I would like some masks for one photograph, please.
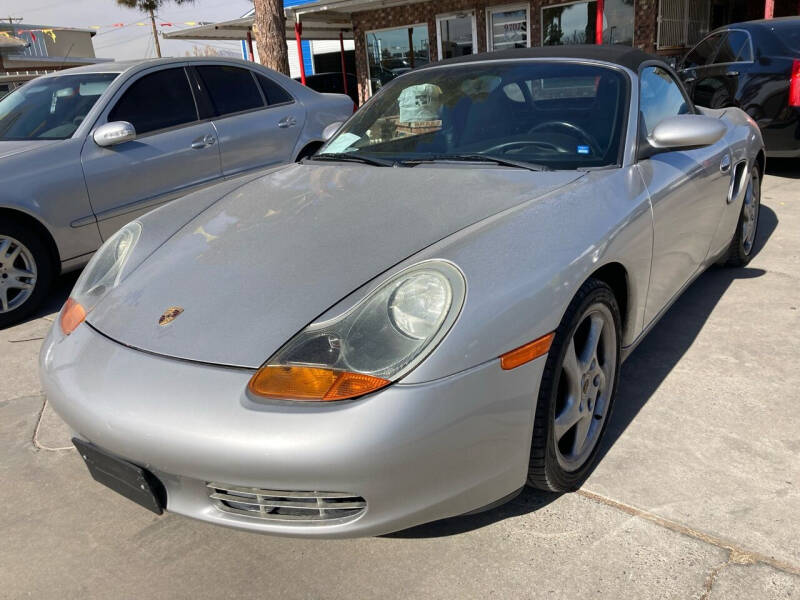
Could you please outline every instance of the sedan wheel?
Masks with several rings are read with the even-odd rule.
[[[36,283],[37,271],[36,263],[29,249],[19,241],[9,236],[0,235],[0,314],[7,313],[18,308],[28,300],[32,294]]]
[[[528,482],[532,486],[551,491],[570,491],[578,488],[588,474],[596,457],[600,442],[610,416],[619,373],[620,333],[620,314],[617,301],[611,288],[603,282],[591,279],[582,286],[569,306],[557,330],[546,363],[540,386],[535,418]]]
[[[16,220],[9,219],[0,224],[0,328],[19,322],[37,308],[45,297],[54,274],[54,262],[51,254],[38,235]]]

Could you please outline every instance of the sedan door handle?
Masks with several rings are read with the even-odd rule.
[[[682,80],[687,84],[696,81],[696,77],[689,77]]]
[[[216,138],[209,134],[208,135],[198,138],[191,143],[191,149],[200,149],[205,148],[212,145],[216,142]]]
[[[296,125],[297,121],[295,117],[291,116],[287,116],[278,122],[278,128],[286,128],[291,127]]]
[[[728,71],[724,74],[727,76],[735,77],[739,75],[739,72],[737,71]]]

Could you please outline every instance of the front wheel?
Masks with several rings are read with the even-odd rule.
[[[598,280],[590,279],[580,289],[570,304],[556,332],[548,357],[540,386],[535,418],[528,479],[528,485],[549,491],[564,492],[577,489],[587,476],[595,459],[610,416],[619,375],[621,318],[618,303],[610,286]]]
[[[46,295],[54,274],[53,261],[46,247],[36,234],[23,225],[11,219],[0,225],[0,328],[6,327],[22,320],[38,307]]]
[[[736,228],[728,248],[724,256],[719,259],[718,264],[723,266],[740,267],[747,265],[750,261],[754,253],[760,209],[760,198],[761,184],[759,170],[753,167],[749,180]]]

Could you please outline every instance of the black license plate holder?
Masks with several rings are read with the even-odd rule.
[[[95,480],[141,506],[159,515],[163,513],[166,497],[163,485],[154,475],[145,469],[114,456],[89,443],[74,437],[72,441],[85,463],[90,473]]]

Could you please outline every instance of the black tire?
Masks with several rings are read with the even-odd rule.
[[[26,300],[16,307],[4,312],[0,304],[0,329],[10,326],[23,320],[39,307],[46,296],[56,274],[54,261],[45,243],[32,229],[13,219],[4,218],[0,226],[0,238],[12,238],[24,246],[35,263],[36,271],[36,280],[33,290]],[[0,267],[0,277],[8,277],[9,264]],[[6,290],[6,294],[10,304],[19,292]],[[19,267],[21,258],[17,257],[13,266]]]
[[[556,331],[546,363],[540,386],[536,410],[527,484],[533,487],[554,492],[565,492],[577,490],[588,475],[595,461],[611,415],[619,378],[621,327],[621,320],[618,302],[611,288],[604,282],[590,278],[579,290],[569,305]],[[572,469],[567,469],[560,463],[554,430],[557,404],[561,401],[559,384],[563,385],[562,372],[566,353],[571,341],[585,321],[586,315],[600,305],[605,306],[613,321],[614,342],[607,345],[613,347],[613,367],[608,368],[613,374],[610,388],[605,383],[607,407],[595,439],[593,448],[583,462]],[[597,418],[592,410],[590,421],[592,417]]]
[[[743,201],[736,227],[731,241],[725,253],[717,262],[718,266],[735,267],[742,267],[747,265],[754,255],[757,238],[758,219],[760,211],[761,185],[760,172],[755,166],[751,171],[748,189],[751,184],[755,201],[755,223],[751,241],[746,240],[744,234],[744,223],[748,216],[748,209],[747,198]]]

